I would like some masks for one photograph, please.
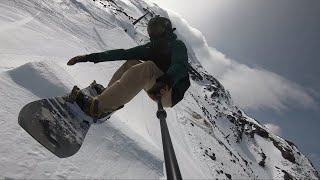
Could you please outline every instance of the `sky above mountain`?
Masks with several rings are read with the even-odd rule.
[[[319,66],[320,53],[318,49],[320,45],[320,25],[318,21],[320,5],[320,1],[287,1],[254,1],[250,0],[238,1],[199,0],[195,2],[179,0],[152,0],[158,5],[178,13],[192,26],[203,34],[208,44],[212,49],[211,54],[201,58],[207,60],[210,55],[222,63],[211,62],[203,60],[202,63],[210,73],[217,77],[230,92],[236,103],[248,113],[262,123],[267,124],[268,127],[289,140],[294,142],[307,154],[318,169],[320,169],[320,147],[316,139],[320,134],[318,130],[320,115],[319,110],[320,94],[319,96],[320,86],[317,79],[320,75]]]

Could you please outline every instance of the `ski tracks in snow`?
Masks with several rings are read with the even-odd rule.
[[[0,26],[0,32],[6,31],[11,29],[20,27],[28,23],[33,20],[33,17],[29,17],[24,19],[23,19],[19,21],[13,22],[2,24]]]
[[[28,17],[24,17],[26,16],[25,14],[21,14],[21,12],[17,11],[14,7],[4,4],[4,2],[1,2],[0,5],[0,11],[4,11],[10,14],[10,16],[4,16],[4,14],[1,15],[0,20],[0,33],[13,29],[18,28],[25,25],[33,20],[34,20],[34,18],[29,16]],[[39,16],[40,12],[36,15]],[[7,22],[10,21],[12,22]],[[2,21],[4,22],[1,22]]]

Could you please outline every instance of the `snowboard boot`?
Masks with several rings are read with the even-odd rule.
[[[95,119],[99,118],[101,116],[102,112],[99,111],[98,104],[98,100],[95,98],[91,96],[86,95],[76,86],[74,86],[70,95],[78,105],[83,112],[87,115]]]
[[[108,89],[106,88],[104,88],[103,85],[96,83],[95,79],[91,84],[90,86],[94,89],[95,89],[95,90],[99,96],[104,90]],[[123,105],[120,106],[116,109],[114,111],[121,109],[125,106]]]
[[[95,79],[91,84],[90,86],[96,91],[99,96],[105,89],[103,86],[103,85],[96,83]]]

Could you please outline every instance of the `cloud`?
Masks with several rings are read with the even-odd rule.
[[[254,69],[244,65],[237,65],[229,69],[220,79],[222,83],[231,93],[235,101],[239,103],[243,108],[253,109],[257,109],[267,107],[275,110],[279,110],[286,109],[290,104],[294,103],[297,105],[307,108],[313,109],[317,106],[312,96],[301,86],[278,75],[272,72],[267,71],[262,69]]]
[[[269,124],[271,123],[267,124],[264,124],[265,127],[273,133],[278,135],[281,136],[281,128],[278,126],[274,124]]]
[[[253,110],[264,108],[270,108],[279,111],[295,105],[298,107],[303,107],[307,109],[316,109],[318,106],[312,95],[310,90],[275,73],[262,69],[249,67],[249,66],[239,63],[234,60],[228,58],[222,53],[218,51],[213,47],[209,47],[205,39],[200,31],[192,27],[181,17],[173,11],[167,10],[174,27],[176,27],[179,38],[183,40],[188,46],[191,46],[196,55],[197,58],[208,72],[220,80],[220,81],[231,94],[234,101],[242,108]]]

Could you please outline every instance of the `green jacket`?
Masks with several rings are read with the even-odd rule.
[[[165,43],[162,42],[152,41],[146,44],[138,46],[128,49],[120,49],[110,50],[103,52],[90,54],[86,59],[91,62],[97,63],[102,62],[108,61],[125,60],[139,60],[146,61],[150,60],[154,62],[165,74],[157,79],[157,81],[164,81],[172,90],[172,106],[173,106],[182,100],[185,92],[189,88],[190,84],[188,70],[188,60],[187,49],[185,45],[182,41],[177,39],[177,37],[174,33],[166,39]]]

